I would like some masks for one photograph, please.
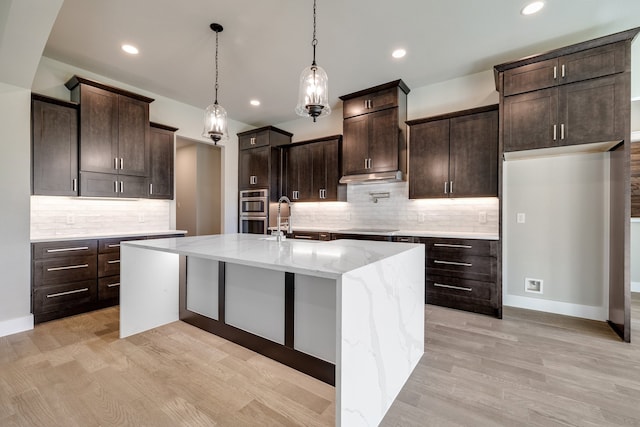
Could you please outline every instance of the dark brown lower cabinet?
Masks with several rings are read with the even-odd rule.
[[[170,237],[183,237],[184,233],[149,236],[131,236],[102,239],[70,240],[32,243],[32,309],[35,324],[114,305],[119,305],[120,267],[120,242],[127,240],[137,240]]]
[[[498,242],[491,240],[465,239],[421,238],[421,242],[425,244],[425,289],[426,303],[490,315],[502,318],[501,290],[498,283]]]

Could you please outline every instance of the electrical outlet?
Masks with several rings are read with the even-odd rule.
[[[482,224],[485,224],[487,221],[487,215],[486,211],[482,211],[478,212],[478,222]]]
[[[66,223],[70,225],[75,224],[75,218],[73,214],[67,214],[66,221]]]
[[[424,223],[425,221],[425,214],[421,212],[421,213],[418,214],[418,222],[420,223]]]
[[[143,213],[139,213],[138,216],[138,221],[141,223],[145,222],[145,217]]]
[[[517,213],[517,223],[522,224],[524,224],[526,220],[526,216],[525,213]]]

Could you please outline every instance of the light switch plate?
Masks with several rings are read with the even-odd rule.
[[[517,213],[517,223],[519,223],[524,224],[526,219],[525,213]]]

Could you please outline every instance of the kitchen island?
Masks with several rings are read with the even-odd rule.
[[[228,234],[144,241],[122,242],[121,266],[120,333],[122,338],[174,321],[183,320],[335,385],[336,393],[336,425],[353,426],[378,425],[424,352],[424,246],[416,244],[344,240],[324,242],[286,240],[278,242],[264,236],[245,234]]]

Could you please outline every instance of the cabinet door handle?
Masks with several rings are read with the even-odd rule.
[[[398,238],[397,241],[400,242],[410,242],[410,238]]]
[[[118,158],[114,158],[114,169],[117,170],[118,170]]]
[[[81,288],[83,289],[78,289],[70,291],[63,292],[51,294],[49,294],[45,297],[49,298],[53,298],[68,295],[84,292],[88,292],[90,290],[87,288]]]
[[[120,283],[115,283],[107,285],[108,288],[117,287],[121,286],[120,285]]]
[[[84,268],[88,268],[88,264],[82,264],[78,265],[74,265],[59,267],[55,267],[47,268],[47,272],[49,272],[67,270]]]
[[[557,78],[557,66],[554,66],[553,69],[553,79],[556,80]]]
[[[120,192],[118,190],[118,181],[114,181],[114,192],[116,193]]]
[[[250,145],[255,145],[256,141],[256,138],[255,137],[251,137],[250,140]]]
[[[561,67],[561,77],[564,78],[565,78],[565,65],[564,63]]]
[[[554,124],[553,127],[553,140],[556,141],[557,139],[557,125]]]
[[[119,258],[118,260],[108,260],[107,263],[110,264],[119,264],[120,262]]]
[[[150,185],[149,192],[150,195],[153,195],[153,185],[152,183],[148,184]]]
[[[77,179],[74,178],[72,181],[72,191],[76,192],[77,190]]]
[[[120,181],[120,193],[124,193],[124,185],[123,181]]]
[[[449,190],[450,194],[453,194],[454,193],[453,186],[453,181],[450,181]]]
[[[472,290],[472,288],[456,286],[452,285],[442,284],[438,283],[434,283],[434,286],[439,287],[452,289],[461,290],[469,292],[473,291]]]
[[[122,170],[124,169],[123,164],[123,158],[120,158],[120,169]]]
[[[364,169],[367,169],[368,161],[366,160],[369,160],[365,158],[364,161]]]
[[[470,267],[473,265],[470,263],[464,263],[460,262],[446,261],[434,260],[434,264],[454,265],[459,266]]]
[[[115,248],[120,247],[120,244],[108,244],[107,247],[110,248]]]
[[[565,136],[564,128],[564,124],[561,124],[560,129],[561,127],[561,135],[560,139],[563,140],[564,140]]]
[[[49,253],[55,253],[73,251],[87,250],[90,248],[86,246],[81,246],[83,247],[60,248],[58,249],[47,249],[46,252]]]
[[[444,194],[447,194],[448,192],[448,183],[446,180],[444,183]]]
[[[473,247],[470,245],[450,244],[438,243],[434,243],[433,246],[436,247],[458,248],[470,249]]]

